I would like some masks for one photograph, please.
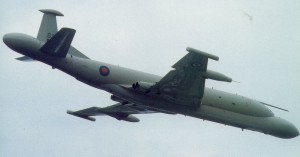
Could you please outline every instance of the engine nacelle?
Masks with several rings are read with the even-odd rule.
[[[150,83],[141,81],[134,83],[132,86],[133,89],[141,92],[146,93],[150,91],[149,89],[154,85],[154,83]]]
[[[205,77],[213,80],[220,81],[228,82],[232,82],[232,78],[229,77],[225,75],[215,71],[209,70],[208,70],[202,75]]]

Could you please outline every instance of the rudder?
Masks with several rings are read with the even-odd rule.
[[[39,30],[37,37],[37,39],[42,40],[40,41],[46,42],[52,38],[57,32],[58,31],[57,26],[56,16],[65,16],[62,13],[56,10],[50,9],[42,9],[38,11],[42,11],[40,12],[44,13],[43,17]]]

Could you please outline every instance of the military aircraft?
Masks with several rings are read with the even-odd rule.
[[[64,16],[61,12],[50,9],[39,10],[44,13],[37,37],[37,38],[25,34],[17,33],[10,33],[3,36],[4,43],[11,49],[25,56],[16,58],[21,61],[39,61],[49,65],[54,69],[58,69],[72,76],[78,80],[88,85],[111,93],[111,99],[118,102],[114,105],[102,108],[98,107],[93,107],[77,111],[67,111],[67,113],[81,118],[93,121],[97,120],[92,116],[107,115],[117,119],[132,122],[138,122],[139,120],[134,114],[160,113],[173,114],[180,114],[211,121],[244,129],[260,132],[281,138],[293,138],[299,135],[298,129],[291,123],[279,117],[275,117],[272,111],[267,107],[271,107],[284,110],[284,109],[245,97],[205,87],[205,83],[206,79],[228,82],[232,82],[232,79],[220,73],[207,69],[208,59],[219,60],[217,56],[191,48],[187,48],[188,53],[171,67],[174,69],[167,73],[164,77],[125,68],[110,64],[92,60],[72,46],[71,43],[75,34],[75,30],[70,28],[61,28],[58,32],[57,27],[56,16]]]

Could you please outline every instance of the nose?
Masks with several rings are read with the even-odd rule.
[[[294,125],[290,123],[290,124],[286,131],[288,136],[286,137],[290,138],[293,138],[298,136],[299,135],[299,131]]]

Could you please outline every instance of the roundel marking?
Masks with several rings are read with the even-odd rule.
[[[108,76],[110,72],[109,68],[106,66],[100,66],[99,71],[100,75],[104,76]]]

